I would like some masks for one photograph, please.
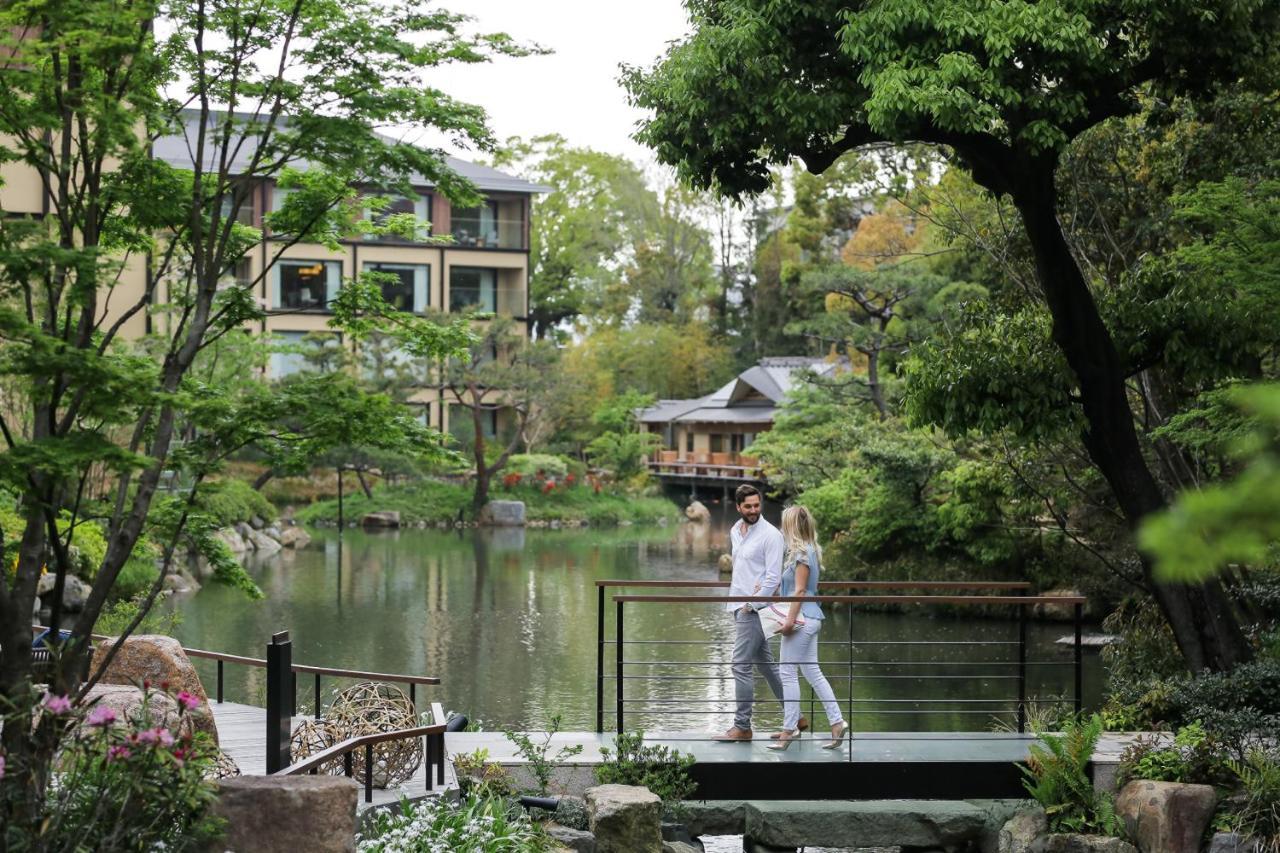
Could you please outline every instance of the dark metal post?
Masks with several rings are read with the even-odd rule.
[[[438,784],[443,785],[445,781],[446,738],[444,732],[438,735],[438,742],[436,754],[437,762],[437,780]],[[428,767],[426,772],[430,774],[430,768]]]
[[[852,602],[848,602],[848,680],[847,688],[848,704],[848,713],[846,721],[848,744],[848,760],[852,761],[853,724],[854,718],[854,649],[853,626],[854,607]]]
[[[416,714],[416,683],[410,682],[408,686],[409,688],[409,696],[411,704]]]
[[[1025,733],[1027,718],[1026,693],[1027,659],[1027,607],[1023,604],[1018,604],[1018,628],[1019,632],[1018,659],[1018,673],[1017,722],[1019,734]],[[1019,594],[1025,596],[1025,590],[1020,590]]]
[[[340,535],[344,526],[343,503],[343,473],[342,466],[337,466],[337,475],[338,481],[337,485],[338,503],[338,529]],[[339,544],[339,551],[341,548],[341,544]]]
[[[426,735],[423,739],[425,742],[425,787],[428,792],[433,790],[434,739],[433,735]]]
[[[1081,713],[1083,705],[1082,646],[1083,604],[1077,603],[1074,607],[1074,707],[1077,714]]]
[[[354,768],[353,759],[354,755],[352,751],[347,751],[343,756],[344,773],[346,777],[351,778],[354,772]]]
[[[290,683],[289,702],[288,704],[290,716],[297,716],[297,673],[291,671]]]
[[[596,680],[596,732],[601,734],[604,730],[603,692],[604,674],[605,622],[605,587],[601,585],[597,587],[598,592],[597,601],[597,657]]]
[[[269,775],[290,766],[290,754],[292,693],[291,645],[287,630],[273,635],[267,647],[266,770]]]
[[[220,659],[217,662],[217,675],[216,698],[217,703],[221,704],[224,700],[224,661]]]
[[[317,672],[314,679],[315,718],[315,719],[320,720],[322,708],[321,703],[321,674]]]
[[[616,731],[621,734],[624,730],[624,655],[623,634],[624,630],[623,611],[624,603],[616,600],[616,622],[615,627],[616,649],[616,666],[615,670],[616,690]]]
[[[367,742],[364,747],[365,769],[365,802],[368,803],[372,801],[373,782],[373,744]]]

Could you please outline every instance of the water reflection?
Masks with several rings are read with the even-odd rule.
[[[319,532],[309,549],[286,552],[250,568],[268,599],[251,603],[238,593],[213,585],[171,604],[183,613],[178,635],[187,645],[260,657],[271,633],[288,628],[294,641],[294,661],[338,667],[439,676],[444,684],[427,690],[428,697],[494,726],[541,727],[552,714],[561,713],[568,728],[590,729],[595,723],[596,579],[716,579],[715,558],[725,547],[727,524],[597,530],[406,531],[374,534]],[[859,612],[851,622],[846,612],[835,610],[823,628],[821,658],[839,697],[846,701],[852,683],[856,727],[862,730],[986,729],[995,706],[971,700],[1008,700],[1017,695],[1012,666],[987,662],[1016,660],[1016,622],[1001,620],[945,619]],[[732,622],[721,609],[708,605],[633,604],[626,611],[627,638],[662,640],[662,645],[627,647],[626,720],[628,727],[711,730],[728,726],[734,687],[725,663],[731,650]],[[1068,631],[1061,626],[1032,625],[1030,660],[1050,662],[1029,669],[1029,695],[1044,694],[1070,685],[1069,655],[1052,641]],[[227,667],[227,699],[261,703],[263,694],[260,671]],[[1099,688],[1095,659],[1086,671],[1086,699],[1096,698]],[[762,727],[777,723],[776,702],[762,703]],[[604,687],[609,726],[616,697],[611,679]],[[310,708],[311,689],[304,684],[298,697],[304,711]],[[849,680],[849,637],[855,640],[853,680]],[[212,667],[201,673],[212,684]]]

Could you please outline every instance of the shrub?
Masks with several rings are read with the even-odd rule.
[[[1168,725],[1184,725],[1198,719],[1239,759],[1244,759],[1262,736],[1268,736],[1280,729],[1280,661],[1260,658],[1223,673],[1207,673],[1174,681],[1153,710],[1153,715]]]
[[[508,460],[503,469],[503,473],[514,473],[526,478],[532,478],[540,475],[544,478],[560,479],[569,472],[569,461],[563,457],[546,454],[513,454]]]
[[[134,556],[130,557],[120,571],[111,590],[111,597],[118,600],[133,599],[148,592],[160,573],[151,556]]]
[[[1266,844],[1265,850],[1275,851],[1280,850],[1280,755],[1273,750],[1252,749],[1243,761],[1230,761],[1229,767],[1238,779],[1242,788],[1238,803],[1231,811],[1230,822],[1232,829]]]
[[[632,733],[618,733],[614,749],[600,748],[605,761],[595,767],[595,775],[598,783],[643,786],[660,797],[668,808],[675,806],[694,793],[696,785],[690,777],[689,769],[695,762],[694,757],[660,745],[645,745],[643,730]]]
[[[94,627],[94,632],[108,636],[119,636],[137,615],[140,605],[135,599],[126,599],[112,602],[103,608]],[[161,634],[172,637],[181,621],[180,612],[153,607],[139,624],[135,634]]]
[[[550,840],[535,823],[516,806],[501,798],[468,796],[455,803],[442,799],[425,800],[414,803],[402,798],[400,811],[378,811],[367,824],[368,829],[359,835],[357,847],[358,853],[435,853],[440,850],[455,853],[540,853],[551,848]]]
[[[528,763],[529,770],[533,774],[538,785],[537,793],[545,797],[556,765],[582,752],[584,748],[582,744],[561,747],[552,757],[548,757],[552,739],[559,732],[562,720],[561,714],[551,716],[545,737],[539,742],[533,741],[526,733],[504,730],[504,736],[516,746],[518,752]]]
[[[44,696],[40,712],[65,718],[67,726],[40,825],[24,826],[15,821],[4,827],[4,849],[123,851],[190,849],[217,835],[219,824],[207,814],[217,789],[204,779],[213,767],[216,749],[203,733],[181,735],[151,718],[147,690],[136,719],[116,719],[113,710],[103,707],[73,708],[65,697]],[[188,707],[179,701],[179,718]]]
[[[1197,721],[1178,730],[1171,745],[1163,746],[1155,736],[1139,738],[1122,755],[1116,781],[1121,785],[1132,779],[1202,784],[1227,785],[1232,779],[1222,744]]]
[[[276,517],[276,509],[262,494],[252,488],[250,484],[238,479],[223,479],[209,484],[203,487],[197,501],[200,507],[222,527],[230,526],[240,522],[248,522],[254,515],[268,522]]]
[[[1055,832],[1118,835],[1121,827],[1110,795],[1095,790],[1087,771],[1103,727],[1102,718],[1096,714],[1086,718],[1068,720],[1061,734],[1037,733],[1042,743],[1031,745],[1028,763],[1021,768],[1025,776],[1024,784],[1029,793],[1046,810],[1050,831]]]
[[[503,767],[488,760],[489,754],[487,749],[480,748],[471,753],[458,754],[453,757],[454,768],[461,792],[465,795],[490,796],[504,797],[512,794],[513,790],[510,776]]]

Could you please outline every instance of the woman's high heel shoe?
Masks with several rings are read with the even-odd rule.
[[[830,750],[841,747],[848,731],[848,727],[846,723],[842,722],[833,727],[830,741],[821,747]]]
[[[801,733],[800,729],[789,731],[785,730],[779,733],[776,739],[773,743],[768,744],[768,749],[776,751],[785,751],[793,740],[799,738]]]

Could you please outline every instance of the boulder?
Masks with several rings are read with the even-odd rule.
[[[523,501],[499,500],[487,502],[481,509],[478,516],[478,523],[483,526],[506,527],[521,527],[526,525],[526,509]]]
[[[245,553],[250,547],[240,534],[236,528],[230,527],[218,529],[213,535],[214,538],[222,542],[234,554],[239,555]]]
[[[195,591],[196,588],[191,580],[178,573],[170,573],[164,576],[163,583],[163,589],[176,593],[189,593]]]
[[[244,522],[240,522],[235,525],[236,531],[246,543],[246,550],[250,550],[252,548],[251,543],[251,536],[253,529],[251,526]]]
[[[696,846],[682,841],[664,841],[662,848],[663,853],[703,853],[703,848],[700,844]]]
[[[292,776],[242,776],[218,782],[218,798],[212,809],[213,815],[225,821],[224,836],[205,848],[211,852],[234,851],[238,853],[292,853],[305,850],[311,853],[345,853],[355,850],[358,787],[354,780],[343,777],[304,774]]]
[[[620,785],[603,785],[588,789],[585,794],[590,820],[590,829],[596,840],[596,848],[599,853],[662,853],[661,820],[662,803],[659,797],[643,787]]]
[[[400,513],[397,511],[376,511],[366,514],[361,518],[360,525],[365,528],[384,529],[399,528],[401,525]]]
[[[266,526],[266,521],[257,515],[252,515],[249,521],[250,527],[255,530],[263,530]]]
[[[303,528],[295,526],[283,528],[281,533],[280,542],[283,547],[299,549],[304,548],[311,543],[311,537]]]
[[[721,801],[690,801],[681,804],[680,819],[693,837],[708,835],[736,835],[744,832],[746,819],[746,803],[741,801],[723,800]]]
[[[142,720],[143,690],[139,687],[127,685],[99,683],[89,690],[83,703],[89,707],[107,707],[115,711],[118,720],[141,724]],[[192,734],[203,729],[197,727],[195,717],[189,714],[179,715],[177,703],[173,697],[155,689],[151,692],[148,703],[149,721],[152,725],[163,725],[178,734]]]
[[[264,528],[262,532],[273,539],[279,542],[282,538],[282,533],[281,529],[278,525],[272,524]]]
[[[720,555],[717,559],[717,567],[720,574],[725,575],[731,574],[733,570],[733,559],[731,554],[726,553]]]
[[[72,574],[65,575],[62,596],[62,608],[64,612],[78,612],[83,609],[85,603],[91,591],[91,586]],[[45,606],[52,607],[52,595],[56,582],[56,575],[52,573],[45,573],[39,578],[37,586],[37,597],[45,597]]]
[[[1029,853],[1137,853],[1137,849],[1131,844],[1119,838],[1102,836],[1071,834],[1051,834],[1043,836],[1032,845]]]
[[[685,512],[686,518],[695,523],[709,523],[711,519],[711,515],[707,507],[700,502],[695,500],[686,507]]]
[[[594,835],[587,831],[570,828],[554,822],[548,822],[542,825],[547,835],[563,848],[580,853],[596,853],[596,843]]]
[[[280,542],[259,530],[251,530],[248,538],[258,556],[269,556],[279,552],[282,548]]]
[[[195,731],[206,731],[217,743],[217,732],[207,695],[194,667],[179,643],[173,638],[160,635],[137,635],[128,638],[99,681],[99,685],[126,685],[137,687],[149,680],[156,689],[166,682],[173,695],[184,690],[201,701],[190,714]],[[98,672],[116,641],[113,637],[97,642],[91,664],[91,672]]]
[[[1033,843],[1041,836],[1047,834],[1048,830],[1047,816],[1043,808],[1038,807],[1019,812],[1005,823],[1000,830],[998,842],[998,853],[1028,853]]]
[[[958,847],[978,841],[986,831],[987,812],[978,805],[960,801],[926,800],[891,800],[887,801],[757,801],[746,804],[745,835],[765,844],[792,848],[804,846],[859,847],[893,846],[914,847]]]
[[[1216,808],[1218,795],[1212,786],[1144,780],[1134,780],[1123,787],[1116,801],[1116,812],[1123,822],[1128,835],[1143,853],[1198,853],[1202,836]]]
[[[1261,845],[1255,839],[1243,837],[1237,833],[1219,832],[1214,834],[1207,848],[1206,853],[1261,853]]]

